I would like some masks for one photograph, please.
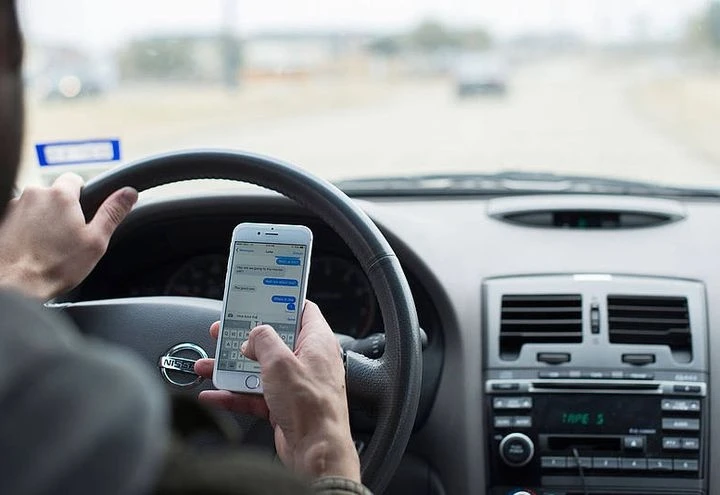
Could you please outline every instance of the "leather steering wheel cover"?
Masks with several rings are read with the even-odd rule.
[[[167,154],[114,168],[88,182],[82,192],[80,201],[87,219],[92,218],[106,197],[120,187],[131,186],[140,191],[168,183],[196,179],[229,179],[258,185],[281,193],[319,216],[345,241],[362,266],[376,294],[386,332],[386,345],[383,357],[373,363],[366,363],[361,359],[348,359],[348,391],[358,388],[349,380],[354,378],[364,390],[379,397],[377,427],[361,459],[363,481],[374,492],[381,493],[388,484],[402,457],[411,434],[420,397],[422,373],[422,359],[417,317],[410,289],[398,260],[389,244],[372,220],[349,198],[332,184],[288,163],[258,155],[241,152],[208,150]]]

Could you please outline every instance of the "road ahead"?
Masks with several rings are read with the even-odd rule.
[[[365,176],[444,172],[492,172],[505,169],[615,176],[688,184],[720,184],[720,163],[714,163],[659,129],[637,109],[630,90],[651,76],[647,71],[598,61],[558,60],[523,66],[512,75],[507,97],[480,97],[460,101],[454,96],[452,84],[447,81],[402,83],[356,106],[345,106],[270,118],[238,122],[225,118],[219,123],[157,134],[151,133],[125,139],[126,158],[131,159],[152,153],[196,146],[218,146],[248,150],[290,160],[329,179]]]

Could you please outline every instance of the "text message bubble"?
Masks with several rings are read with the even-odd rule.
[[[234,284],[232,287],[233,290],[239,292],[246,292],[244,293],[252,292],[256,292],[257,288],[255,286],[251,286]]]
[[[293,257],[288,257],[280,256],[276,257],[276,265],[293,266],[298,266],[302,263],[301,262],[300,258]]]
[[[286,270],[284,267],[272,266],[263,266],[241,265],[236,266],[236,273],[245,275],[258,276],[282,276],[286,274]]]
[[[263,285],[274,286],[282,286],[295,287],[299,285],[299,281],[294,279],[276,278],[263,278]]]
[[[296,298],[292,296],[280,295],[275,295],[271,297],[272,302],[286,304],[296,303]]]

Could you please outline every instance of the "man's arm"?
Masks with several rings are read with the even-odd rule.
[[[137,357],[106,344],[92,343],[82,337],[64,319],[37,304],[3,291],[0,295],[0,396],[0,452],[4,453],[0,467],[0,492],[36,495],[62,493],[127,495],[147,492],[154,485],[167,448],[168,422],[167,397],[159,381]]]
[[[69,173],[60,176],[50,188],[27,187],[19,198],[11,200],[0,228],[0,287],[11,288],[36,299],[47,300],[75,287],[88,275],[105,252],[113,232],[130,211],[137,200],[137,192],[131,188],[120,189],[107,198],[91,221],[86,223],[79,201],[83,180],[77,175]]]
[[[293,352],[270,326],[262,325],[253,329],[241,349],[244,355],[260,363],[264,395],[238,394],[223,390],[202,391],[199,396],[202,401],[233,411],[256,415],[271,419],[275,432],[275,442],[278,455],[285,465],[300,474],[315,479],[325,477],[340,477],[360,482],[360,464],[350,430],[344,371],[339,344],[316,304],[308,301],[303,310],[302,323]],[[196,362],[195,370],[200,376],[211,377],[214,359],[203,359]],[[218,337],[219,323],[215,323],[209,331],[214,338]]]
[[[244,355],[260,363],[265,396],[247,395],[218,390],[201,392],[200,399],[209,404],[217,405],[232,411],[253,414],[271,419],[275,432],[275,443],[279,457],[287,467],[301,475],[315,481],[315,491],[324,495],[364,495],[368,493],[360,483],[360,463],[351,435],[345,381],[345,372],[341,357],[341,350],[333,333],[317,306],[307,301],[303,312],[301,329],[297,338],[295,350],[291,351],[271,327],[264,325],[252,330],[242,349]],[[197,362],[194,368],[198,374],[210,378],[213,370],[213,359],[204,359]],[[215,323],[209,331],[214,338],[218,338],[219,324]]]
[[[315,481],[312,485],[316,495],[372,495],[371,491],[361,484],[355,481],[340,477],[325,477]]]

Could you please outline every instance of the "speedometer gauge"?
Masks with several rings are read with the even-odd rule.
[[[373,328],[376,312],[376,301],[368,279],[360,267],[345,259],[337,257],[323,257],[316,258],[312,262],[308,290],[308,299],[318,304],[326,319],[334,331],[356,337],[362,337],[373,331],[382,330]]]
[[[165,289],[165,295],[198,297],[222,300],[223,294],[227,263],[227,259],[224,255],[211,254],[193,257],[183,264],[170,278]]]

